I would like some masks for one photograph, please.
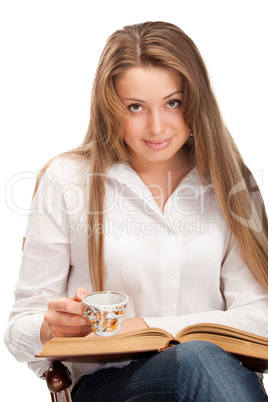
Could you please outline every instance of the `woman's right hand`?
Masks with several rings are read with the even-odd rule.
[[[65,297],[59,297],[52,299],[49,303],[47,311],[46,311],[40,333],[40,339],[43,345],[44,344],[54,337],[81,337],[87,335],[92,332],[86,320],[83,316],[84,313],[82,301],[82,297],[88,293],[87,288],[79,288],[73,297],[69,298]]]

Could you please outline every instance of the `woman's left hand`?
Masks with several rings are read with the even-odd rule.
[[[121,334],[138,330],[148,328],[148,326],[142,318],[128,318],[127,320],[126,318],[123,324],[118,333],[119,334]]]

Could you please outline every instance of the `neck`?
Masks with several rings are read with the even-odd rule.
[[[137,157],[133,160],[131,164],[133,168],[137,173],[141,177],[150,177],[153,179],[167,177],[168,174],[184,176],[193,168],[193,163],[191,162],[189,154],[182,149],[170,159],[165,161],[155,162],[142,161]]]
[[[144,164],[135,162],[132,166],[146,186],[147,186],[160,209],[164,212],[164,207],[166,202],[176,188],[193,167],[193,165],[190,160],[189,154],[180,150],[176,156],[176,157],[171,160],[155,163],[148,163]]]

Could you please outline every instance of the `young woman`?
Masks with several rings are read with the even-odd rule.
[[[118,290],[129,295],[128,316],[120,332],[125,332],[149,326],[160,327],[174,334],[188,325],[200,322],[224,324],[268,337],[268,224],[259,190],[222,120],[201,56],[191,39],[175,25],[162,22],[146,22],[116,31],[108,40],[101,56],[93,87],[90,124],[84,141],[81,146],[50,161],[40,173],[29,219],[16,297],[5,338],[7,346],[18,360],[25,361],[41,377],[48,365],[32,357],[54,336],[83,336],[91,333],[82,312],[82,295],[93,290]],[[93,364],[68,364],[75,384],[73,395],[75,401],[151,401],[195,400],[200,401],[267,401],[259,376],[243,367],[239,361],[215,345],[205,342],[190,342],[172,348],[156,356],[136,361],[103,365]]]

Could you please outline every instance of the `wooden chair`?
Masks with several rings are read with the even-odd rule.
[[[72,383],[71,377],[68,368],[58,361],[51,361],[50,366],[45,375],[48,388],[50,392],[52,402],[72,402],[70,387]]]

